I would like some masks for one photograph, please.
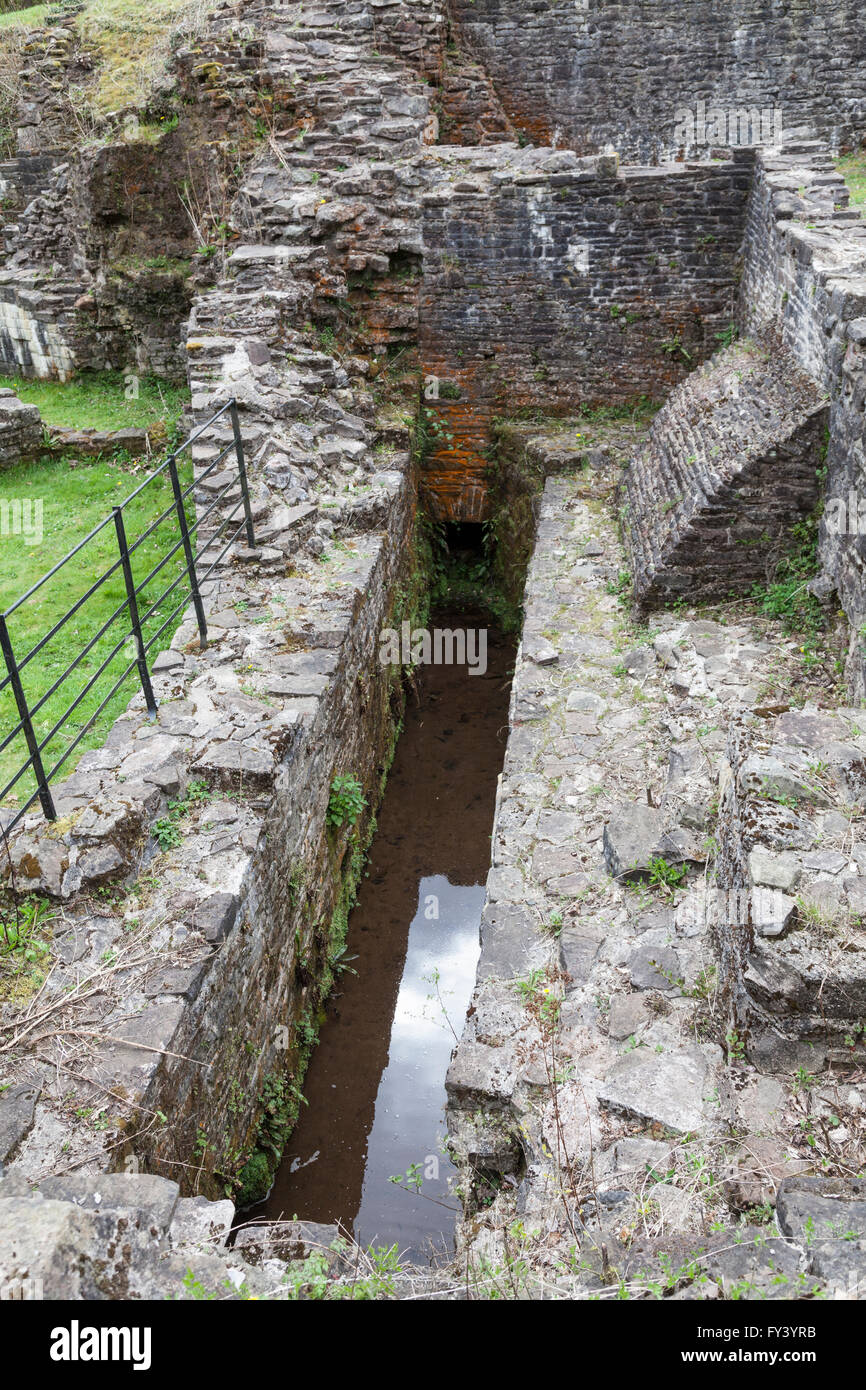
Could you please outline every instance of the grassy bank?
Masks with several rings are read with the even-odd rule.
[[[172,32],[182,25],[196,27],[211,7],[202,0],[148,0],[144,5],[137,0],[86,0],[85,9],[75,17],[75,27],[84,44],[97,58],[96,71],[86,87],[86,96],[95,113],[105,113],[144,99],[163,66],[169,53]],[[63,17],[63,8],[58,4],[37,4],[24,9],[0,14],[0,36],[7,31],[11,40],[23,31],[43,26]]]
[[[154,376],[141,377],[129,389],[137,394],[127,399],[127,376],[118,372],[84,373],[67,382],[0,376],[0,386],[14,389],[21,400],[38,407],[46,426],[82,429],[113,430],[132,427],[147,427],[163,421],[169,435],[177,424],[189,394],[186,386],[178,386]]]
[[[48,4],[37,4],[18,10],[0,13],[0,29],[25,29],[37,27],[45,22],[46,17],[52,6]]]
[[[148,475],[152,461],[45,459],[4,470],[0,500],[0,610],[6,609],[69,551]],[[114,523],[107,524],[68,565],[9,617],[10,635],[19,660],[118,557]],[[123,576],[118,569],[23,670],[22,678],[29,703],[35,704],[125,599]],[[48,699],[34,720],[38,736],[44,738],[129,628],[125,613],[113,621],[65,684]],[[98,707],[130,658],[125,648],[110,661],[94,687],[51,740],[43,754],[48,770]],[[164,475],[149,485],[124,513],[130,545],[172,501],[170,480]],[[179,539],[177,523],[169,516],[135,552],[132,568],[138,583]],[[134,674],[119,690],[79,746],[63,774],[72,770],[80,753],[98,744],[139,686]],[[181,569],[181,556],[176,554],[138,598],[142,616]],[[28,756],[21,734],[0,752],[0,789]],[[176,591],[165,600],[145,624],[145,641],[153,636],[181,597]],[[18,720],[11,691],[0,692],[0,727],[9,730]],[[35,787],[34,779],[27,773],[5,805],[21,804]],[[150,660],[169,643],[178,622],[175,618],[150,653]],[[191,465],[187,464],[186,482],[191,479]]]

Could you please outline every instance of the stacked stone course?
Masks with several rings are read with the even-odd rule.
[[[743,342],[720,353],[677,388],[655,419],[646,444],[632,461],[625,480],[623,522],[631,553],[635,602],[642,608],[687,597],[691,603],[730,594],[748,594],[754,585],[773,577],[779,557],[790,547],[792,530],[814,512],[819,496],[818,475],[829,413],[821,391],[789,354],[772,341]]]
[[[511,121],[536,143],[564,145],[583,155],[613,145],[627,161],[643,161],[712,156],[723,140],[697,137],[691,149],[678,128],[685,110],[697,114],[699,101],[707,111],[778,110],[786,129],[810,127],[831,143],[853,142],[866,131],[866,32],[859,0],[795,0],[783,6],[734,0],[722,11],[710,0],[677,0],[676,4],[646,4],[641,0],[481,0],[448,0],[456,39],[487,69]]]

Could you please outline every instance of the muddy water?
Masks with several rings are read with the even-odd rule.
[[[451,1187],[455,1172],[444,1152],[444,1076],[471,997],[479,952],[479,926],[488,869],[497,779],[504,755],[514,644],[488,629],[488,672],[470,677],[466,666],[429,666],[420,671],[417,699],[410,695],[405,724],[378,819],[378,831],[349,928],[348,947],[357,975],[343,973],[331,998],[304,1088],[307,1100],[267,1202],[250,1215],[339,1223],[363,1244],[397,1244],[407,1257],[418,1261],[451,1249],[457,1200]],[[442,628],[482,626],[482,618],[439,614],[434,622]],[[420,1190],[389,1181],[417,1164]]]

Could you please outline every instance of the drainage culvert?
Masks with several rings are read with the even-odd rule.
[[[445,1075],[474,987],[497,783],[504,752],[514,643],[480,613],[437,612],[423,633],[407,628],[390,634],[413,673],[410,699],[358,902],[352,914],[342,972],[327,1007],[305,1085],[305,1103],[266,1204],[245,1215],[339,1223],[362,1244],[392,1245],[415,1260],[450,1251],[458,1205],[454,1170],[445,1148]]]

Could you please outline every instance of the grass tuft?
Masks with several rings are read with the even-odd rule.
[[[839,159],[836,166],[845,179],[851,196],[852,205],[861,207],[866,205],[866,150],[862,150]]]

